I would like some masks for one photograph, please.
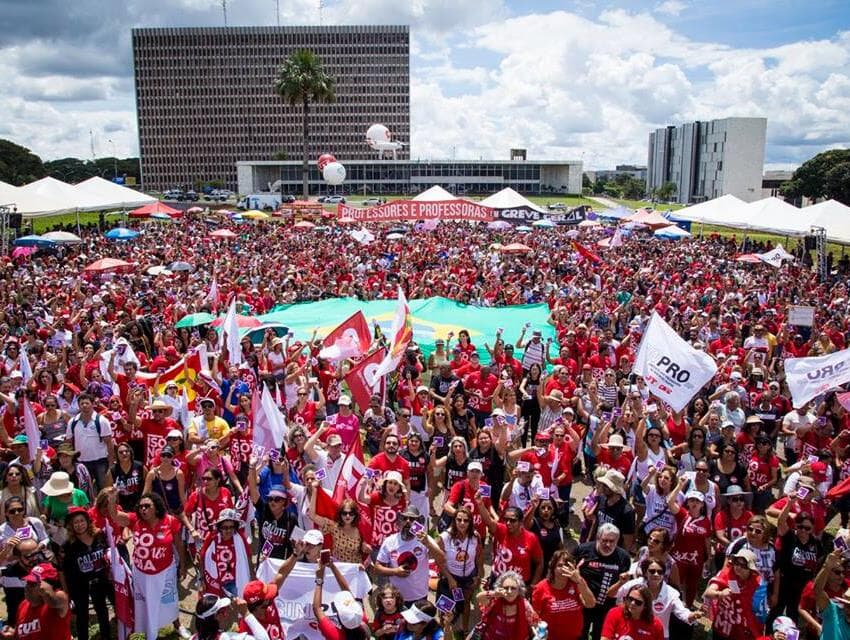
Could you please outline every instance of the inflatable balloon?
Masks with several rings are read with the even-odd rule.
[[[320,172],[323,172],[324,169],[328,164],[336,162],[336,158],[332,154],[326,153],[319,156],[317,161],[317,165]]]
[[[375,124],[370,126],[366,134],[366,140],[369,142],[391,142],[391,135],[389,129],[385,126],[381,124]]]
[[[344,167],[341,163],[334,161],[324,166],[323,173],[323,178],[328,184],[335,185],[342,184],[346,176],[346,171]]]

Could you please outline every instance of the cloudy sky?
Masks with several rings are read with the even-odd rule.
[[[526,147],[533,158],[583,158],[586,168],[609,168],[618,163],[646,163],[647,132],[658,126],[728,116],[767,116],[767,168],[793,167],[823,149],[850,146],[850,3],[846,0],[671,0],[606,2],[583,0],[324,0],[321,18],[325,24],[383,23],[412,25],[411,157],[506,158],[509,147]],[[29,147],[46,159],[69,156],[92,157],[91,132],[96,156],[137,154],[137,144],[130,29],[134,26],[223,26],[222,0],[0,0],[0,136]],[[317,0],[228,0],[228,25],[275,25],[278,5],[281,24],[317,24],[320,18]]]

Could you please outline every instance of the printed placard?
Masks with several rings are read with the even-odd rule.
[[[491,487],[488,485],[481,485],[479,488],[479,492],[482,498],[490,498],[491,496]]]
[[[461,602],[465,600],[463,589],[459,587],[457,587],[452,590],[452,597],[455,602]]]
[[[435,436],[432,441],[434,446],[439,448],[444,446],[444,437],[442,436]]]
[[[436,606],[438,610],[444,613],[449,613],[453,611],[455,606],[455,601],[445,595],[441,595],[436,602]]]
[[[415,536],[424,531],[425,531],[425,526],[421,522],[417,521],[413,521],[410,526],[410,532]]]
[[[327,476],[327,471],[323,468],[318,468],[315,472],[315,476],[316,480],[321,481],[325,480]]]
[[[530,463],[527,461],[518,461],[517,464],[517,470],[521,472],[529,472],[530,470]]]

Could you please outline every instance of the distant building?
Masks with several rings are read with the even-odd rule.
[[[368,126],[378,123],[386,125],[395,139],[410,143],[410,101],[409,26],[316,26],[132,29],[139,140],[144,188],[154,190],[191,185],[200,181],[221,180],[229,189],[236,189],[236,161],[243,158],[270,160],[275,158],[302,159],[302,105],[290,106],[273,90],[278,66],[295,50],[310,49],[320,57],[325,72],[335,80],[336,101],[331,104],[311,104],[308,152],[312,159],[327,151],[345,161],[378,157],[364,142]],[[410,156],[407,145],[398,152],[400,159]]]
[[[409,160],[349,160],[345,162],[346,182],[340,187],[327,186],[319,173],[314,160],[310,162],[309,183],[311,193],[376,194],[415,194],[435,185],[440,185],[456,195],[480,195],[494,193],[506,187],[527,195],[556,194],[582,194],[582,164],[581,160],[565,161],[451,160],[431,161]],[[237,163],[238,191],[242,195],[267,191],[297,194],[301,191],[302,165],[301,161],[241,161]]]
[[[647,166],[625,165],[617,165],[615,169],[611,170],[598,170],[585,172],[585,175],[593,182],[600,180],[607,182],[612,181],[619,176],[624,175],[634,178],[641,181],[645,182],[647,177]]]
[[[709,200],[729,193],[749,203],[762,198],[762,177],[766,136],[766,118],[746,118],[732,117],[718,120],[700,121],[657,129],[649,135],[647,175],[647,188],[649,192],[668,182],[673,182],[677,188],[674,199],[683,204]]]

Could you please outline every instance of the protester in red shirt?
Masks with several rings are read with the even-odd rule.
[[[706,514],[705,497],[700,491],[692,490],[685,493],[685,508],[678,505],[678,497],[690,482],[689,478],[683,476],[679,480],[677,489],[670,492],[667,502],[670,510],[676,518],[677,532],[671,554],[677,565],[679,578],[686,606],[692,607],[697,595],[699,584],[710,552],[712,525]]]
[[[457,482],[452,486],[443,508],[448,517],[453,518],[459,507],[466,507],[472,515],[472,524],[482,541],[486,536],[486,524],[475,506],[475,497],[482,487],[487,487],[483,492],[491,491],[491,487],[487,483],[482,482],[483,468],[481,462],[476,460],[468,463],[467,468],[467,478]],[[492,497],[483,495],[482,500],[484,509],[488,511],[493,520],[497,518],[492,506]]]
[[[550,640],[580,640],[583,629],[583,609],[596,607],[596,599],[576,566],[574,559],[567,550],[557,550],[552,556],[546,577],[535,586],[531,598],[533,608],[548,625]]]
[[[410,482],[410,466],[408,461],[399,455],[400,445],[400,439],[396,434],[390,433],[385,436],[383,450],[369,460],[368,468],[375,470],[379,473],[379,478],[383,478],[388,472],[393,471],[400,473],[406,485]]]
[[[754,552],[742,548],[729,558],[729,562],[716,576],[711,579],[703,597],[711,601],[713,616],[712,629],[715,637],[731,640],[750,640],[761,635],[762,625],[756,618],[753,608],[753,595],[761,581]]]
[[[654,616],[652,609],[653,598],[648,586],[634,586],[626,595],[622,605],[611,609],[606,616],[602,628],[601,636],[602,640],[618,640],[622,639],[643,640],[664,640],[664,630],[660,620]]]
[[[483,424],[485,418],[489,417],[492,410],[492,402],[494,393],[499,383],[498,377],[491,373],[490,367],[486,365],[482,365],[478,372],[467,375],[463,380],[464,389],[468,396],[468,406],[475,414],[477,423]]]
[[[523,527],[523,512],[517,507],[508,507],[503,511],[501,522],[495,520],[485,505],[479,491],[475,498],[476,507],[492,536],[494,541],[494,557],[492,575],[496,576],[510,570],[516,571],[522,577],[526,584],[534,585],[541,579],[543,566],[543,556],[538,537]]]
[[[69,596],[63,589],[58,570],[51,564],[46,562],[37,565],[24,577],[25,591],[25,598],[18,608],[14,631],[16,640],[71,640],[71,616]]]

